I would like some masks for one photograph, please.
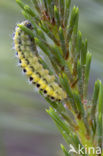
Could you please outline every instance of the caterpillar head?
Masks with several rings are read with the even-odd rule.
[[[20,24],[27,27],[28,28],[32,30],[33,28],[32,23],[31,25],[30,21],[26,20],[21,23]]]
[[[32,24],[27,20],[26,21],[25,20],[23,24],[28,28],[32,30],[33,28]]]

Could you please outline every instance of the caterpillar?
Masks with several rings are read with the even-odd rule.
[[[36,54],[36,47],[34,38],[29,35],[20,28],[21,27],[16,26],[15,32],[14,35],[14,44],[16,52],[16,55],[19,60],[19,66],[21,66],[23,71],[28,78],[30,82],[36,86],[44,95],[48,97],[52,100],[55,101],[59,101],[63,100],[67,98],[67,94],[66,93],[59,85],[55,80],[55,76],[54,75],[50,75],[49,70],[45,69],[41,63],[40,64],[39,58]],[[23,21],[21,24],[32,30],[33,29],[32,24],[28,21]]]

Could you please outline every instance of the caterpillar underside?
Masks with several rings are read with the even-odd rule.
[[[22,30],[18,27],[16,27],[14,38],[14,41],[16,52],[17,50],[16,55],[17,56],[19,60],[19,64],[22,68],[24,73],[28,76],[29,81],[33,84],[40,90],[41,90],[44,95],[49,97],[51,100],[55,100],[59,101],[63,100],[68,97],[67,96],[66,92],[63,90],[55,80],[55,76],[49,74],[49,70],[45,69],[44,68],[42,64],[40,63],[39,58],[40,57],[36,56],[36,51],[35,53],[36,48],[34,38],[29,35]],[[26,21],[25,21],[21,23],[21,24],[32,30],[32,26],[30,22]]]

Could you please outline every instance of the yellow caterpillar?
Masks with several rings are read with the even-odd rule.
[[[31,83],[36,85],[35,86],[40,90],[52,100],[60,101],[68,97],[66,93],[58,84],[55,80],[55,76],[49,74],[49,71],[42,66],[42,64],[40,64],[39,59],[35,54],[35,45],[34,38],[29,35],[22,30],[18,27],[17,26],[15,32],[14,37],[14,41],[15,49],[17,52],[16,54],[19,60],[19,65],[22,67],[23,71],[28,77]],[[25,21],[20,24],[23,25],[32,30],[33,29],[31,23],[27,21]]]

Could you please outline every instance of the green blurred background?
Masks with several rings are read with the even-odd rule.
[[[27,80],[24,76],[21,75],[21,70],[17,66],[17,64],[14,53],[14,50],[12,50],[12,34],[14,30],[16,23],[21,22],[23,19],[19,8],[14,0],[0,0],[0,156],[58,156],[62,156],[59,145],[62,141],[61,137],[56,127],[50,118],[45,112],[45,110],[48,106],[41,96],[34,92],[32,86],[28,85]],[[89,94],[90,96],[93,89],[94,80],[99,79],[103,80],[103,20],[103,0],[72,0],[75,4],[79,6],[80,10],[80,14],[79,27],[84,37],[88,38],[89,51],[93,53],[93,57],[90,76]],[[23,0],[28,2],[31,0]]]

